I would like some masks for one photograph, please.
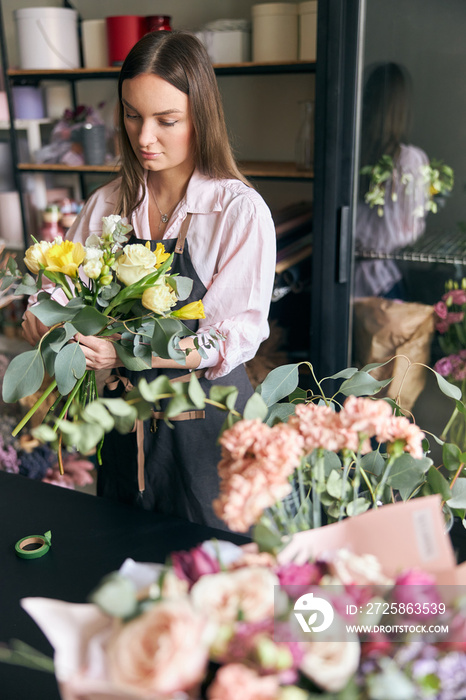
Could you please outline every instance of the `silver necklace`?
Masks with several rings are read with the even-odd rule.
[[[154,193],[149,185],[148,184],[149,191],[151,194],[153,198],[155,204],[159,212],[160,216],[160,221],[158,226],[158,230],[160,231],[162,226],[162,224],[166,224],[169,220],[169,217],[170,213],[174,207],[171,207],[167,213],[163,213],[160,208],[157,201]]]

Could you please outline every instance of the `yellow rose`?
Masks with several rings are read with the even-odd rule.
[[[47,263],[46,261],[45,252],[50,248],[52,244],[46,241],[41,241],[28,248],[25,253],[24,261],[29,270],[34,274],[38,274],[39,270],[45,267]]]
[[[81,243],[75,243],[66,240],[54,244],[45,252],[46,264],[46,270],[52,272],[57,272],[62,273],[71,277],[77,277],[78,269],[85,257],[85,249]]]
[[[175,293],[171,287],[164,282],[164,283],[146,289],[143,294],[141,300],[144,307],[158,314],[163,315],[169,312],[172,306],[174,306],[177,302],[177,298]]]
[[[155,270],[157,261],[156,255],[148,248],[144,245],[140,244],[132,244],[126,246],[123,253],[116,261],[114,267],[117,277],[125,286],[135,283]]]
[[[177,310],[173,311],[171,315],[180,319],[185,320],[191,320],[205,318],[205,314],[202,300],[198,300],[198,301],[190,303],[184,306]]]

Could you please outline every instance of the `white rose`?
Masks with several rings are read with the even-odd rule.
[[[144,291],[141,300],[144,307],[152,311],[161,315],[168,313],[173,306],[177,303],[177,298],[175,293],[171,287],[165,283],[148,288]]]
[[[102,262],[96,259],[94,260],[91,259],[83,265],[83,270],[89,279],[97,279],[100,277],[102,270]]]
[[[195,608],[206,616],[222,624],[233,622],[237,620],[240,612],[243,620],[250,622],[263,620],[274,616],[274,586],[278,585],[279,581],[276,575],[268,569],[260,567],[250,567],[230,572],[225,572],[204,575],[195,583],[191,590],[191,599]]]
[[[357,555],[346,549],[340,549],[328,558],[327,562],[329,566],[330,574],[335,577],[344,585],[367,585],[371,584],[380,585],[388,585],[394,582],[383,574],[380,562],[375,555],[369,554]]]
[[[346,640],[342,639],[335,641],[319,641],[307,643],[305,652],[300,664],[301,672],[324,690],[333,693],[342,690],[350,679],[356,672],[359,664],[360,654],[360,645],[358,640]]]
[[[114,267],[118,279],[126,286],[133,284],[154,271],[157,259],[153,252],[145,246],[141,244],[132,244],[126,246],[122,255],[116,261]]]

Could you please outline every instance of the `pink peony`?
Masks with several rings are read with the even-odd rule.
[[[200,683],[204,676],[208,661],[208,648],[211,641],[212,631],[205,615],[196,612],[187,600],[178,599],[174,601],[165,601],[159,602],[140,616],[123,625],[110,644],[108,650],[109,672],[112,681],[130,689],[163,694],[171,694],[177,691],[190,689]]]
[[[172,553],[171,558],[173,568],[178,578],[185,580],[192,584],[198,580],[202,575],[216,573],[220,571],[220,567],[218,561],[214,559],[200,546],[187,551],[181,551]]]
[[[217,574],[203,576],[194,584],[191,590],[191,599],[196,610],[207,618],[211,618],[220,624],[236,622],[240,618],[247,622],[261,621],[274,615],[274,586],[278,585],[278,580],[275,574],[267,568],[257,567],[251,567],[228,572],[221,572]]]
[[[412,617],[435,617],[438,615],[434,611],[437,605],[442,602],[441,598],[436,587],[436,582],[433,576],[424,571],[415,569],[411,569],[404,572],[396,578],[395,585],[393,592],[393,598],[398,604],[413,605],[413,610]],[[433,603],[434,608],[430,607]]]
[[[260,676],[253,670],[241,664],[229,664],[220,668],[217,672],[214,680],[208,690],[207,694],[208,700],[240,700],[277,700],[279,693],[279,685],[278,678],[272,675]]]

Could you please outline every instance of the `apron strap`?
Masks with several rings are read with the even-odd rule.
[[[192,213],[188,213],[180,228],[180,232],[178,236],[177,241],[175,248],[175,253],[179,254],[183,253],[185,241],[191,220],[192,216]]]
[[[137,450],[137,456],[138,488],[141,497],[145,489],[145,481],[144,468],[145,464],[144,445],[144,421],[137,418],[133,430],[136,434]],[[180,421],[201,419],[205,419],[205,411],[201,410],[184,411],[176,416],[170,418],[170,420],[175,422]],[[106,382],[107,386],[113,391],[121,380],[126,393],[130,391],[133,387],[127,378],[121,376],[117,373],[109,377]],[[199,378],[205,376],[205,370],[197,370],[169,380],[171,383],[178,382],[189,382],[192,372]],[[152,411],[152,415],[151,432],[155,432],[157,428],[157,420],[165,419],[165,415],[163,411]]]

